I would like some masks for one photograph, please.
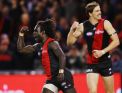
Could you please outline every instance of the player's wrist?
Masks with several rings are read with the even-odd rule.
[[[106,52],[104,51],[105,50],[101,50],[103,56]]]
[[[59,69],[59,73],[64,73],[64,69]]]
[[[19,31],[19,36],[24,36],[24,33],[20,32]]]

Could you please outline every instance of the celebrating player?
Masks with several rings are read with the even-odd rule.
[[[97,89],[99,74],[102,76],[104,83],[106,91],[106,93],[114,93],[114,83],[113,76],[112,65],[110,57],[109,52],[110,51],[119,45],[119,40],[117,34],[115,30],[111,24],[108,20],[105,20],[101,18],[101,12],[100,5],[96,2],[92,2],[86,5],[86,13],[88,14],[89,18],[89,19],[84,22],[79,24],[78,22],[74,22],[72,26],[71,27],[70,31],[68,35],[67,41],[67,45],[69,46],[75,43],[78,38],[82,35],[84,38],[87,44],[88,48],[87,63],[88,61],[87,72],[87,83],[89,91],[89,93],[97,93]],[[109,42],[111,38],[111,42],[109,44]]]
[[[53,30],[54,26],[54,22],[53,21],[48,19],[49,20],[43,21],[38,21],[38,22],[34,29],[34,33],[33,34],[35,38],[40,40],[41,42],[33,45],[29,45],[25,46],[24,39],[24,32],[27,31],[28,28],[26,27],[24,27],[20,30],[18,39],[17,46],[19,51],[25,53],[31,53],[35,51],[36,50],[41,51],[41,60],[42,66],[43,66],[47,76],[47,80],[45,85],[43,87],[43,93],[58,93],[58,90],[62,90],[63,92],[64,93],[76,93],[74,87],[73,78],[70,72],[65,67],[65,56],[60,46],[56,40],[54,38],[55,36]],[[39,43],[42,43],[42,46],[40,46],[41,44]]]

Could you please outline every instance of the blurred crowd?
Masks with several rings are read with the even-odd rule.
[[[66,67],[68,68],[74,73],[84,72],[85,71],[86,61],[87,47],[82,37],[76,42],[76,44],[69,48],[66,44],[67,35],[70,29],[71,24],[75,21],[82,22],[86,20],[87,18],[85,12],[85,6],[88,2],[95,1],[93,0],[0,0],[0,71],[5,70],[33,70],[42,69],[40,59],[39,60],[40,53],[26,54],[22,54],[17,51],[17,47],[16,46],[17,42],[18,34],[19,31],[22,26],[28,26],[30,31],[27,32],[25,36],[25,43],[28,44],[34,44],[35,41],[32,35],[33,29],[38,20],[44,20],[48,18],[55,20],[56,24],[56,39],[60,44],[62,48],[66,55]],[[119,47],[111,51],[113,66],[114,71],[117,72],[122,72],[122,53],[121,55],[122,47],[122,1],[120,0],[98,0],[99,4],[100,3],[103,15],[102,14],[103,18],[107,19],[112,23],[118,34],[121,43]]]

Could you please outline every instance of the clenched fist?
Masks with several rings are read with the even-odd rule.
[[[72,24],[71,28],[74,32],[75,31],[79,24],[80,23],[76,21]]]
[[[20,31],[20,33],[26,33],[24,32],[29,31],[29,28],[27,26],[23,26]]]
[[[93,50],[92,52],[95,58],[99,58],[105,54],[105,51],[103,50]]]
[[[29,31],[29,28],[27,26],[23,26],[19,32],[19,36],[24,36],[24,33],[27,31]]]

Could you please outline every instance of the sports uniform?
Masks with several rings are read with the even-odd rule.
[[[50,42],[56,41],[54,39],[50,38],[48,38],[43,45],[41,51],[41,59],[42,65],[44,69],[47,76],[47,80],[45,86],[44,84],[44,88],[47,88],[53,91],[55,91],[55,93],[59,90],[65,91],[66,90],[70,88],[73,88],[74,86],[73,78],[70,72],[71,71],[67,71],[69,70],[65,68],[64,71],[64,80],[62,81],[57,80],[57,76],[59,72],[59,60],[53,51],[50,47],[50,45],[49,47]]]
[[[94,51],[92,50],[101,50],[105,48],[109,45],[110,37],[107,32],[104,28],[104,19],[100,19],[98,23],[94,25],[91,24],[89,20],[88,22],[88,20],[83,23],[84,29],[84,33],[83,35],[88,47],[87,63],[87,73],[98,73],[102,75],[103,76],[111,76],[113,73],[112,69],[112,65],[110,57],[110,55],[111,54],[107,53],[102,56],[103,57],[97,58],[94,57],[92,52]]]

